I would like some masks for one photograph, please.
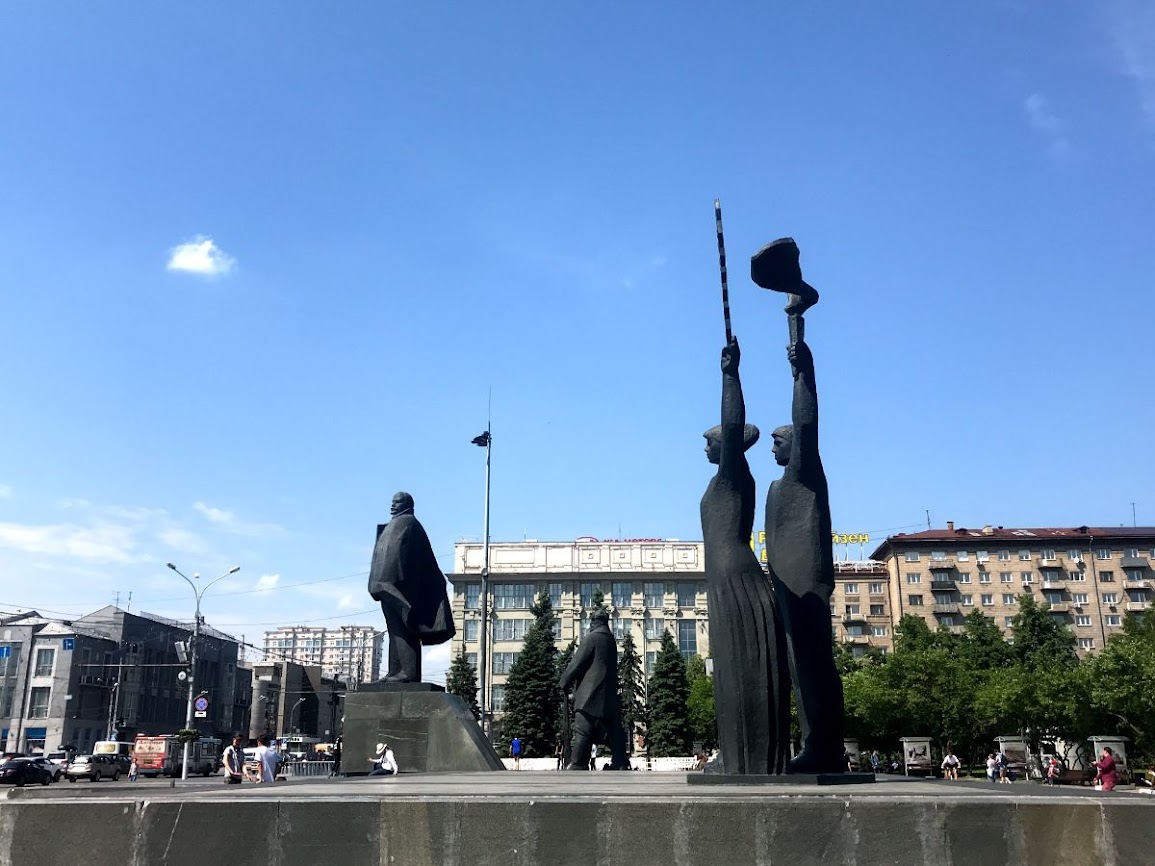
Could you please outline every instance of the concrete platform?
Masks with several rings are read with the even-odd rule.
[[[879,784],[847,786],[688,786],[684,773],[624,773],[481,772],[465,774],[416,774],[385,778],[304,780],[227,788],[220,781],[144,787],[121,784],[14,789],[0,803],[0,865],[108,863],[119,864],[274,864],[361,863],[436,866],[535,864],[678,864],[682,866],[786,863],[1049,864],[1147,863],[1155,846],[1155,797],[1133,793],[1049,788],[1021,782],[1012,786],[879,777]]]

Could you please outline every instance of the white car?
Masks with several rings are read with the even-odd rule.
[[[29,759],[52,775],[52,782],[59,782],[63,776],[65,768],[47,757],[36,757]]]

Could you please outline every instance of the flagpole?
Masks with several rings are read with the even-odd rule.
[[[484,518],[483,563],[480,591],[480,606],[481,610],[479,666],[480,696],[483,732],[488,736],[490,732],[490,712],[489,703],[490,691],[487,680],[489,647],[488,640],[488,602],[489,588],[488,584],[490,565],[490,490],[492,437],[487,423],[486,440],[485,497]]]

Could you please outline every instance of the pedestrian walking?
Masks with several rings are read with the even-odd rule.
[[[1103,748],[1100,760],[1093,763],[1098,771],[1096,779],[1096,790],[1113,791],[1118,782],[1117,763],[1112,748],[1108,746]]]
[[[522,743],[519,737],[515,736],[511,741],[510,750],[510,755],[513,759],[514,763],[514,770],[520,770],[520,759],[522,752]]]
[[[277,771],[280,761],[280,757],[276,751],[270,747],[270,741],[268,735],[262,735],[258,740],[258,747],[256,751],[257,769],[259,776],[257,782],[262,783],[275,783]]]
[[[135,756],[133,756],[130,765],[128,775],[128,779],[131,783],[137,781],[138,775],[138,765]]]

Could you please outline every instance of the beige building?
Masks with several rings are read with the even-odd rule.
[[[547,592],[558,615],[555,636],[559,651],[586,633],[594,590],[600,588],[611,615],[611,627],[619,640],[631,633],[648,675],[652,669],[664,630],[670,632],[684,656],[709,656],[709,644],[702,542],[653,539],[600,540],[585,537],[575,541],[490,543],[490,663],[487,678],[494,714],[503,712],[506,678],[533,620],[530,609],[539,593]],[[484,563],[482,543],[457,543],[453,573],[447,575],[453,586],[453,614],[457,632],[451,645],[454,657],[462,648],[476,667],[480,645],[480,578]]]
[[[282,627],[264,633],[264,649],[266,660],[273,662],[287,661],[306,666],[319,666],[324,677],[339,679],[346,683],[358,683],[375,681],[381,677],[380,669],[383,633],[370,626],[356,625],[313,627],[300,625]]]
[[[849,645],[854,656],[864,655],[870,648],[877,648],[888,653],[893,647],[893,628],[891,592],[887,566],[881,562],[866,560],[862,561],[843,561],[835,563],[835,587],[831,599],[832,631],[835,640]]]
[[[1080,653],[1096,650],[1121,629],[1126,613],[1146,611],[1152,599],[1152,563],[1155,559],[1155,527],[1007,529],[1003,527],[957,528],[949,521],[946,528],[888,537],[871,556],[882,563],[887,576],[889,612],[894,623],[907,613],[920,616],[933,628],[942,626],[961,631],[965,615],[976,608],[992,618],[1009,636],[1019,597],[1026,592],[1048,607],[1053,617],[1073,629]]]

